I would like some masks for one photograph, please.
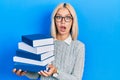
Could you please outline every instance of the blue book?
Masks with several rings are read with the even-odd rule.
[[[14,62],[18,62],[22,63],[31,64],[35,65],[44,66],[52,62],[53,60],[54,62],[55,57],[53,56],[41,61],[30,59],[17,56],[14,56],[13,59]]]
[[[53,38],[51,36],[40,34],[32,34],[30,35],[23,35],[22,37],[22,41],[33,47],[41,46],[46,45],[53,44]]]
[[[24,71],[34,72],[38,72],[42,70],[48,70],[47,65],[43,66],[34,65],[30,64],[23,63],[15,62],[14,64],[14,68],[18,69],[16,70],[22,69]]]
[[[54,55],[53,52],[54,51],[44,52],[46,53],[37,54],[29,52],[22,50],[18,49],[17,51],[16,49],[16,56],[17,56],[30,59],[41,61],[46,59]]]

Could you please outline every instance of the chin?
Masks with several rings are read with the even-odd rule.
[[[59,34],[64,35],[68,33],[65,32],[59,32]]]

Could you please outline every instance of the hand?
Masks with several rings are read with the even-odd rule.
[[[57,68],[51,64],[49,64],[48,67],[49,71],[41,71],[37,73],[39,74],[46,77],[50,76],[55,73],[57,73]]]
[[[21,69],[17,70],[16,69],[15,67],[13,70],[13,74],[14,73],[19,76],[22,76],[26,74],[26,71],[22,71]]]

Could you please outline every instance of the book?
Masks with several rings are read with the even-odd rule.
[[[16,56],[30,59],[41,61],[46,59],[54,55],[53,52],[55,51],[44,52],[46,53],[37,54],[25,51],[19,49],[17,50],[16,51]]]
[[[37,72],[38,72],[42,70],[46,70],[47,71],[48,70],[47,65],[43,66],[34,65],[30,64],[23,63],[15,62],[14,64],[14,68],[18,69],[16,70],[22,69],[22,71]]]
[[[54,45],[53,44],[44,46],[34,47],[31,46],[23,42],[19,42],[18,45],[18,49],[24,50],[32,53],[39,54],[50,51],[54,50]]]
[[[22,42],[24,42],[33,47],[43,46],[44,45],[53,44],[53,40],[52,36],[40,34],[33,34],[29,35],[23,35],[22,38]]]
[[[35,65],[44,66],[50,63],[54,60],[54,56],[48,58],[42,61],[39,61],[26,58],[15,56],[14,55],[13,60],[14,62],[18,62],[22,63],[31,64]]]

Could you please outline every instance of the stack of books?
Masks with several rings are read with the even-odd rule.
[[[23,35],[22,38],[22,42],[19,42],[18,45],[18,50],[16,50],[16,56],[13,57],[13,61],[15,62],[14,64],[14,68],[18,69],[22,69],[23,71],[36,72],[43,70],[47,70],[47,65],[53,61],[54,59],[54,47],[53,38],[50,36],[48,36],[40,34],[34,34],[30,35]]]

